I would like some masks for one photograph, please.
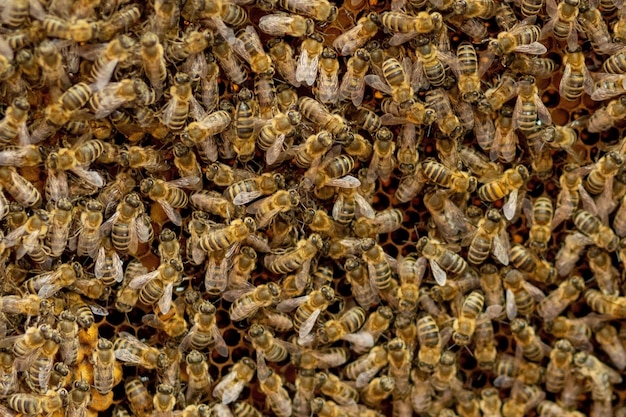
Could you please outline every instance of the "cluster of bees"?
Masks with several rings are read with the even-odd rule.
[[[394,0],[389,3],[358,0],[156,0],[148,2],[85,0],[7,0],[0,3],[0,197],[2,288],[0,299],[0,412],[4,415],[244,417],[264,416],[539,416],[626,415],[620,389],[626,364],[626,301],[623,273],[626,250],[626,140],[619,137],[626,115],[626,13],[615,0],[521,0],[514,3],[490,0]]]

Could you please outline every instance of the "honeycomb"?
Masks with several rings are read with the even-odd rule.
[[[626,415],[622,374],[626,366],[622,258],[624,230],[623,94],[622,10],[610,0],[592,4],[588,0],[499,2],[480,0],[382,2],[374,0],[175,1],[8,0],[0,5],[0,82],[2,107],[0,165],[3,276],[0,402],[4,414],[245,416],[266,415],[523,416]],[[275,54],[278,40],[294,63],[290,73]],[[367,40],[346,39],[357,25],[369,25]],[[384,121],[369,127],[363,120],[368,111]],[[493,52],[513,35],[514,45],[502,54]],[[582,180],[564,191],[566,175]],[[477,51],[474,64],[457,50]],[[336,86],[324,71],[338,67]],[[500,100],[494,99],[509,81],[511,90]],[[279,296],[265,295],[277,285]]]

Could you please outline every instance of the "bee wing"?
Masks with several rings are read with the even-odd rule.
[[[250,292],[255,289],[254,285],[248,282],[244,282],[244,287],[232,289],[224,292],[222,295],[222,298],[229,302],[233,302],[237,299]]]
[[[223,256],[220,263],[220,267],[218,269],[216,256],[211,256],[206,269],[205,278],[205,289],[217,290],[220,294],[224,292],[228,285],[228,261],[227,257]]]
[[[289,32],[291,32],[291,25],[294,19],[293,17],[287,14],[279,13],[267,15],[261,17],[259,21],[259,29],[264,32],[272,36],[285,36]]]
[[[501,228],[498,234],[494,236],[492,249],[494,257],[497,260],[505,266],[509,264],[509,255],[510,245],[508,239],[507,233],[505,228]]]
[[[623,74],[596,74],[596,85],[601,84],[601,85],[610,84],[616,84],[620,85],[621,89],[609,89],[600,87],[595,89],[589,94],[592,100],[599,101],[610,99],[614,97],[623,93],[624,91],[623,85],[626,80],[626,76]]]
[[[345,188],[357,188],[361,186],[361,182],[356,178],[350,175],[346,175],[346,176],[339,178],[329,180],[325,185],[327,186],[331,186]]]
[[[586,190],[581,183],[578,188],[580,198],[584,210],[587,211],[595,216],[597,216],[599,212],[596,203]]]
[[[300,327],[299,333],[298,344],[301,345],[307,344],[306,343],[307,338],[313,329],[316,323],[317,319],[321,313],[321,309],[318,308],[311,313],[308,318],[304,321]]]
[[[519,129],[519,121],[522,115],[522,110],[523,104],[521,96],[518,96],[514,109],[512,117],[513,121],[513,125],[514,129]]]
[[[360,374],[359,375],[356,380],[356,387],[360,389],[361,388],[365,387],[374,377],[378,372],[380,368],[376,366],[372,366]]]
[[[614,177],[609,177],[611,178],[607,178],[604,189],[601,194],[597,197],[596,206],[597,210],[597,214],[600,219],[604,224],[608,224],[609,220],[608,218],[610,213],[615,209],[616,205],[613,200],[613,185]]]
[[[342,337],[342,339],[349,342],[353,344],[360,349],[367,349],[371,348],[374,344],[374,339],[371,333],[364,331],[359,331],[359,332],[348,334]]]
[[[108,316],[109,313],[107,309],[99,305],[91,303],[89,303],[88,306],[92,312],[92,313],[97,315],[100,316]]]
[[[359,33],[362,27],[362,24],[358,24],[346,32],[339,35],[333,42],[333,46],[341,55],[348,56],[353,54],[362,44],[359,37]]]
[[[319,55],[309,56],[306,48],[303,48],[299,57],[296,69],[296,80],[299,82],[305,81],[309,87],[313,85],[317,76],[319,60]]]
[[[375,89],[387,95],[391,95],[392,91],[391,87],[380,77],[378,75],[368,74],[364,78],[366,84]]]
[[[104,186],[105,182],[101,175],[95,171],[90,171],[81,166],[77,166],[73,168],[72,167],[71,171],[86,182],[91,185],[98,188],[102,188]]]
[[[515,297],[513,291],[510,289],[506,289],[506,303],[505,308],[507,316],[509,320],[512,320],[517,317],[517,306],[515,302]]]
[[[182,218],[181,214],[174,209],[166,200],[159,199],[158,202],[161,207],[168,217],[172,223],[180,227],[182,224]]]
[[[163,294],[159,300],[158,305],[160,310],[163,314],[167,314],[169,312],[171,305],[173,290],[173,283],[169,283],[165,286]]]
[[[322,103],[336,103],[338,96],[339,84],[338,73],[336,72],[331,73],[330,75],[324,71],[322,71],[322,67],[320,65],[320,72],[318,76],[318,92],[319,98]]]
[[[573,204],[566,203],[571,197],[570,191],[566,188],[562,188],[561,192],[559,193],[556,210],[554,212],[554,216],[551,225],[551,229],[554,229],[565,220],[571,217],[574,210]]]
[[[51,297],[59,291],[63,287],[57,283],[52,283],[44,284],[39,290],[37,295],[41,298],[47,298]]]
[[[385,126],[392,125],[401,125],[409,122],[407,118],[393,115],[394,114],[386,113],[380,117],[381,121],[381,124]]]
[[[443,286],[445,285],[447,277],[447,273],[443,270],[435,260],[429,259],[428,259],[431,269],[434,278],[438,285]]]
[[[337,198],[334,205],[333,204],[332,215],[333,219],[336,220],[340,217],[345,198],[343,194],[340,194]]]
[[[548,125],[552,124],[551,114],[545,105],[542,101],[540,96],[535,94],[534,98],[535,104],[537,108],[538,112],[538,117],[541,122],[546,125]]]
[[[394,33],[392,37],[390,38],[389,43],[392,46],[397,46],[407,42],[416,37],[419,34],[416,32],[407,32],[405,33]]]
[[[256,190],[257,191],[244,192],[238,193],[233,200],[233,204],[237,205],[238,206],[246,204],[262,196],[264,194],[260,191]],[[247,208],[250,209],[251,206]]]
[[[301,291],[306,287],[309,282],[309,274],[311,266],[311,260],[308,260],[303,264],[299,270],[296,275],[296,288]]]
[[[18,148],[5,150],[0,152],[0,166],[17,166],[21,165],[21,163],[25,155],[31,151],[27,148],[22,147]]]
[[[355,200],[356,206],[360,215],[371,219],[375,218],[375,211],[369,203],[360,193],[356,192],[355,195]]]
[[[169,181],[166,183],[170,186],[180,188],[189,188],[194,187],[199,184],[201,178],[193,176],[189,176],[187,177],[183,177],[175,180]]]
[[[3,242],[4,246],[8,248],[15,246],[20,238],[23,236],[26,230],[26,226],[22,225],[17,228],[8,234],[4,237]]]
[[[268,149],[266,153],[266,161],[268,165],[272,165],[277,162],[283,151],[283,147],[286,136],[285,134],[280,134]]]
[[[547,51],[546,47],[542,44],[538,42],[534,42],[528,45],[520,45],[515,48],[514,51],[523,53],[537,55],[541,55],[547,53]]]
[[[50,201],[56,202],[63,198],[69,198],[69,187],[67,177],[67,173],[64,171],[54,171],[49,168],[47,177],[45,193]]]
[[[515,215],[517,205],[518,189],[514,189],[509,195],[507,199],[507,202],[503,205],[502,209],[504,215],[507,220],[512,220]]]
[[[522,285],[526,291],[530,294],[533,299],[538,302],[543,300],[546,297],[544,293],[538,288],[532,284],[527,281],[522,281]]]
[[[129,288],[137,290],[138,289],[142,288],[148,282],[152,280],[158,276],[159,272],[159,270],[158,269],[149,273],[141,275],[138,276],[133,278],[128,284]]]
[[[397,11],[404,10],[404,9],[406,5],[406,0],[392,0],[391,5],[391,10],[393,11]]]
[[[220,356],[224,357],[228,357],[228,353],[229,349],[222,335],[217,326],[211,326],[210,332],[213,338],[215,345],[214,347]]]
[[[350,94],[353,105],[358,108],[361,105],[363,98],[365,90],[365,83],[364,78],[360,77],[357,82],[357,86]]]
[[[289,299],[281,301],[276,307],[276,310],[280,312],[287,313],[292,311],[305,302],[309,299],[309,295]]]
[[[572,75],[572,67],[570,63],[567,63],[565,66],[562,78],[559,87],[559,93],[561,96],[565,96],[567,86],[566,84],[566,80],[570,80],[570,79]]]

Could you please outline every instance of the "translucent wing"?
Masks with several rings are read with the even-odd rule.
[[[364,78],[366,84],[375,89],[387,95],[391,95],[392,91],[391,87],[380,77],[378,75],[368,74]]]
[[[157,270],[153,271],[149,273],[138,276],[134,278],[129,282],[128,286],[132,289],[139,289],[143,287],[148,282],[152,280],[158,276],[159,272],[158,268]]]
[[[515,52],[528,53],[526,54],[541,55],[547,53],[547,50],[545,46],[538,42],[534,42],[528,45],[523,45],[517,46],[514,50]]]
[[[284,36],[292,31],[291,26],[294,18],[287,14],[279,13],[262,16],[259,21],[259,28],[264,32],[270,35],[275,36]]]
[[[167,201],[160,199],[159,198],[158,202],[172,223],[180,227],[182,224],[182,218],[181,214],[174,209]]]
[[[311,332],[321,312],[321,309],[316,309],[302,324],[299,331],[299,335],[298,344],[303,345],[307,337]]]
[[[223,337],[217,326],[213,326],[210,330],[210,332],[213,338],[215,345],[214,347],[220,356],[224,357],[228,357],[228,352],[229,350],[227,345],[223,338]]]
[[[438,285],[443,286],[445,285],[447,277],[447,273],[441,268],[437,262],[429,258],[429,262],[433,276]]]
[[[264,194],[260,191],[256,190],[257,191],[244,192],[238,193],[233,200],[233,204],[237,205],[238,206],[246,204],[262,196]]]
[[[518,189],[514,189],[509,195],[506,203],[502,206],[504,216],[508,221],[512,220],[515,215],[517,205]]]
[[[313,85],[317,76],[319,60],[319,55],[309,56],[306,48],[302,48],[301,53],[299,57],[297,66],[296,71],[296,80],[299,82],[305,81],[309,87]]]
[[[330,180],[326,182],[325,186],[331,186],[343,188],[357,188],[361,186],[361,181],[356,178],[350,175],[345,176],[340,178]]]
[[[86,170],[85,168],[80,166],[75,166],[71,171],[87,183],[93,186],[98,188],[102,188],[105,183],[103,178],[98,172]]]
[[[517,306],[515,302],[515,298],[514,294],[511,289],[507,289],[506,292],[506,313],[509,320],[512,320],[517,317]]]
[[[173,283],[169,283],[165,286],[163,294],[159,300],[158,305],[160,310],[163,314],[167,314],[169,312],[171,304],[173,291]]]
[[[492,247],[494,258],[504,265],[509,265],[509,252],[510,246],[507,239],[505,242],[500,234],[499,234],[494,237],[493,242],[493,247]],[[507,230],[503,228],[505,235]]]
[[[309,295],[289,299],[281,301],[276,307],[277,311],[286,313],[290,312],[309,299]]]

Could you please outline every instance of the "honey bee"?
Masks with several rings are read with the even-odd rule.
[[[146,369],[156,369],[166,358],[165,354],[155,347],[150,347],[129,333],[124,332],[120,332],[114,342],[114,347],[115,358],[120,361],[130,365],[140,366]]]
[[[479,221],[477,230],[469,245],[468,252],[468,261],[475,265],[483,264],[488,257],[490,252],[493,251],[494,258],[504,265],[508,265],[509,261],[509,240],[504,226],[502,217],[497,209],[491,209],[486,212],[485,217]]]
[[[30,141],[30,136],[26,124],[30,107],[28,101],[22,97],[14,99],[12,105],[6,109],[4,117],[0,122],[0,140],[3,142],[10,142],[17,136],[20,143],[25,144]],[[24,147],[15,151],[17,155],[9,152],[6,157],[6,162],[1,165],[22,166],[19,162],[30,160],[36,165],[40,162],[41,156],[37,158],[36,154],[32,155],[32,151],[37,152],[38,147]],[[3,151],[4,154],[9,151]],[[31,157],[27,158],[30,153]]]
[[[301,82],[296,79],[296,69],[298,64],[294,56],[294,52],[291,46],[282,39],[273,39],[268,43],[269,53],[275,65],[278,72],[284,79],[288,83],[295,87],[299,87]],[[282,90],[283,92],[289,90]],[[281,111],[285,111],[283,108]]]
[[[272,60],[269,55],[265,53],[262,44],[256,31],[253,26],[247,26],[246,28],[240,31],[237,35],[238,42],[234,42],[235,50],[249,65],[252,71],[256,74],[273,73],[274,69]]]
[[[186,370],[189,376],[189,379],[186,394],[186,400],[189,402],[196,402],[202,399],[204,394],[208,393],[210,386],[212,383],[212,379],[209,373],[209,366],[204,355],[197,350],[193,350],[188,353],[185,360],[186,362]]]
[[[596,92],[593,87],[593,81],[587,67],[584,63],[584,56],[580,48],[576,47],[575,49],[568,49],[564,58],[565,69],[559,87],[559,94],[567,100],[573,101],[582,96],[583,92],[591,95]]]
[[[319,22],[333,22],[337,15],[337,7],[332,5],[328,0],[316,0],[311,2],[307,2],[300,0],[278,0],[277,3],[280,7],[293,13],[308,16]]]
[[[184,305],[180,299],[176,299],[173,303],[168,313],[163,313],[157,310],[156,314],[147,314],[142,317],[142,323],[148,326],[165,332],[168,336],[176,338],[180,336],[187,331],[187,323],[184,317]]]
[[[19,413],[28,414],[32,414],[53,413],[62,408],[68,396],[68,392],[62,388],[57,391],[49,390],[44,394],[38,394],[18,393],[10,395],[7,400],[8,406]]]
[[[184,351],[189,347],[194,349],[201,350],[209,346],[213,346],[221,356],[227,357],[228,353],[228,348],[216,324],[215,311],[213,304],[207,301],[202,301],[198,307],[197,311],[193,317],[194,324],[190,330],[185,336],[181,342],[180,349]]]
[[[491,113],[499,110],[510,100],[517,94],[517,85],[516,78],[511,73],[505,72],[500,78],[499,84],[485,91],[484,98],[480,100],[477,105],[478,110],[484,113]]]
[[[296,67],[295,78],[298,83],[303,82],[310,86],[314,84],[317,77],[319,62],[319,60],[324,48],[323,39],[319,33],[311,33],[302,43],[300,53]]]
[[[592,398],[596,401],[606,401],[610,399],[611,395],[611,384],[618,384],[622,382],[622,378],[620,374],[591,354],[586,351],[581,351],[574,354],[573,361],[577,372],[589,379],[591,386],[591,392]]]
[[[542,343],[541,339],[536,334],[534,329],[523,319],[519,318],[516,318],[511,321],[511,330],[513,337],[518,345],[520,346],[524,357],[533,362],[539,362],[542,360],[549,348]]]
[[[458,370],[456,354],[451,351],[447,351],[442,354],[438,364],[434,372],[430,378],[431,384],[433,389],[438,392],[444,391],[448,389],[458,389],[458,385],[459,381],[456,375]]]
[[[372,379],[362,391],[362,399],[365,405],[372,407],[374,407],[382,401],[389,397],[395,388],[395,384],[393,379],[387,376],[384,376]]]
[[[418,74],[417,77],[424,78],[416,83],[421,87],[431,85],[435,87],[439,87],[443,86],[446,78],[446,73],[444,65],[439,57],[441,55],[436,47],[427,36],[420,35],[416,40],[416,47],[415,51],[418,59],[414,71]]]
[[[318,290],[314,290],[307,295],[302,297],[285,300],[280,302],[277,307],[277,311],[288,312],[297,308],[293,321],[294,329],[298,334],[298,344],[303,345],[308,344],[311,338],[310,335],[317,320],[321,313],[326,310],[331,303],[335,300],[335,294],[333,289],[328,286],[323,286]]]
[[[280,113],[274,116],[270,122],[262,127],[259,132],[259,139],[257,144],[260,149],[266,151],[266,162],[271,165],[277,162],[282,152],[285,139],[294,135],[297,127],[301,121],[301,113],[291,110],[286,113]]]
[[[83,53],[88,54],[97,54],[90,71],[90,80],[94,82],[94,86],[95,91],[101,91],[109,82],[117,66],[124,63],[131,57],[132,51],[135,46],[135,41],[127,35],[121,35],[106,44],[105,48],[101,50],[86,46],[83,47]]]
[[[39,209],[22,225],[18,227],[5,236],[3,243],[6,248],[17,246],[16,255],[18,260],[28,253],[37,263],[43,263],[47,256],[42,252],[45,235],[47,234],[50,223],[49,213],[44,210]]]
[[[442,338],[436,322],[430,314],[425,314],[417,320],[417,335],[419,339],[420,345],[418,353],[418,360],[417,364],[420,370],[428,373],[433,372],[440,360],[442,349]]]
[[[244,69],[239,60],[234,53],[229,43],[222,36],[215,36],[214,43],[212,50],[214,55],[227,78],[232,82],[239,85],[243,84],[247,78],[247,74]]]
[[[138,416],[146,417],[152,415],[153,407],[152,397],[142,381],[141,379],[135,378],[127,381],[124,385],[125,391],[128,398],[131,411]]]
[[[91,403],[91,388],[88,382],[82,380],[74,381],[72,390],[69,393],[66,415],[74,417],[80,417],[86,415],[86,405]]]
[[[342,80],[339,90],[339,95],[345,100],[351,100],[355,107],[359,107],[363,99],[365,88],[365,74],[368,72],[370,59],[369,54],[366,49],[358,49],[352,57],[348,60],[347,67],[347,71]]]
[[[350,406],[355,405],[359,397],[359,393],[356,389],[342,381],[335,375],[325,372],[318,372],[314,377],[314,381],[316,385],[323,394],[328,396],[342,406]]]
[[[36,52],[37,57],[37,61],[42,71],[42,80],[48,87],[58,87],[66,90],[71,87],[71,84],[68,73],[63,63],[63,58],[56,44],[51,40],[48,39],[41,42]]]
[[[41,298],[49,298],[51,297],[63,288],[69,287],[78,279],[82,278],[84,274],[84,271],[81,265],[77,262],[60,264],[54,271],[37,275],[29,279],[25,284],[30,293],[36,293]]]
[[[133,4],[120,9],[111,14],[107,20],[100,22],[97,33],[99,41],[109,41],[120,32],[124,31],[127,28],[132,27],[141,17],[142,9],[139,5]]]
[[[548,125],[552,123],[551,115],[541,100],[535,81],[534,77],[530,76],[526,76],[518,81],[518,96],[513,113],[513,124],[514,128],[519,129],[523,132],[533,132],[538,120],[543,124]]]
[[[256,224],[253,218],[248,217],[242,220],[238,219],[233,220],[230,225],[220,228],[213,229],[206,232],[199,236],[198,244],[201,249],[206,252],[213,252],[228,249],[233,250],[237,247],[236,244],[246,239],[250,234],[256,230]]]
[[[166,182],[162,180],[150,177],[143,180],[140,185],[140,191],[151,199],[159,203],[168,217],[175,225],[182,226],[182,219],[179,213],[173,210],[175,208],[183,208],[187,206],[188,201],[188,197],[180,187],[192,186],[198,182],[198,177],[187,177],[172,181]]]
[[[433,160],[427,160],[421,163],[422,171],[423,175],[430,181],[438,185],[449,189],[454,192],[472,192],[476,189],[477,181],[475,177],[471,176],[466,172],[460,171],[455,171],[449,168],[444,165]]]
[[[340,339],[348,341],[358,345],[369,347],[373,346],[373,337],[367,332],[356,332],[362,327],[365,322],[366,316],[365,311],[360,307],[353,307],[345,312],[336,319],[325,322],[322,328],[318,329],[317,336],[320,341],[325,344],[331,343]]]
[[[525,280],[522,272],[516,269],[512,269],[508,271],[504,271],[503,282],[506,289],[506,312],[509,319],[515,318],[519,312],[525,315],[529,315],[534,311],[535,305],[535,301],[542,301],[545,297],[543,292]]]
[[[362,245],[363,254],[362,255],[363,261],[367,264],[369,277],[373,289],[374,289],[381,295],[391,295],[391,291],[397,286],[395,280],[391,275],[391,267],[382,247],[376,243],[374,239],[366,239]]]
[[[482,324],[482,322],[490,320],[500,315],[503,306],[489,306],[485,312],[481,314],[484,303],[484,295],[479,291],[474,291],[467,296],[460,310],[458,318],[454,320],[453,327],[454,332],[452,336],[456,344],[461,345],[467,345],[473,336],[476,326]]]
[[[163,84],[166,80],[167,74],[164,56],[164,49],[157,35],[151,32],[146,32],[141,39],[141,55],[142,63],[146,76],[159,96],[163,89]]]
[[[171,415],[173,409],[176,403],[176,398],[174,395],[174,387],[168,384],[159,384],[156,388],[156,393],[153,398],[154,415],[162,416],[166,416]]]
[[[274,194],[277,190],[284,189],[285,185],[285,180],[282,174],[272,173],[265,173],[257,177],[243,179],[233,183],[224,191],[224,196],[232,201],[236,206],[246,204],[264,195]]]
[[[179,72],[174,77],[174,82],[170,89],[170,99],[162,111],[162,123],[172,131],[181,131],[185,126],[188,113],[194,114],[196,119],[200,119],[199,115],[203,114],[204,110],[198,109],[201,107],[194,97],[191,85],[191,80],[188,74]]]
[[[620,274],[618,270],[612,265],[610,255],[605,251],[596,246],[592,246],[587,253],[588,263],[600,290],[607,295],[617,295],[618,291],[616,287],[617,278]]]
[[[273,13],[275,14],[263,15],[259,21],[259,28],[264,32],[272,36],[282,37],[286,36],[299,37],[304,37],[313,33],[314,27],[314,23],[311,19],[307,19],[299,15],[295,15],[287,13]]]
[[[269,329],[262,325],[257,324],[253,324],[248,331],[248,335],[254,348],[256,349],[258,355],[263,355],[263,358],[273,362],[280,362],[286,359],[289,353],[284,343],[276,339],[269,330]]]
[[[255,314],[260,309],[276,303],[281,293],[280,287],[273,283],[269,283],[248,289],[238,291],[225,293],[224,296],[234,301],[229,310],[231,320],[236,321],[240,321]]]
[[[624,113],[626,106],[626,99],[622,98],[625,96],[621,96],[612,100],[592,114],[587,121],[587,130],[592,133],[596,133],[604,131],[616,126],[624,119]]]
[[[362,355],[353,362],[350,363],[344,368],[345,376],[350,379],[356,381],[356,388],[362,388],[366,386],[378,372],[388,364],[387,353],[383,346],[376,345],[371,348],[369,352]]]
[[[448,273],[455,274],[461,274],[467,269],[468,265],[466,261],[457,254],[448,249],[439,241],[422,236],[416,245],[418,256],[423,256],[428,260],[433,276],[438,284],[442,286],[445,285]]]
[[[194,144],[199,150],[201,158],[206,161],[215,162],[217,155],[216,144],[212,136],[219,134],[226,130],[231,123],[231,117],[229,113],[223,110],[221,110],[208,114],[200,119],[189,124],[185,129],[184,137]]]
[[[602,55],[612,54],[620,50],[621,46],[612,42],[612,38],[605,21],[603,20],[601,12],[587,0],[581,0],[579,3],[579,9],[578,22],[582,30],[587,36],[595,53]],[[608,66],[608,59],[604,64]]]
[[[605,225],[595,216],[584,210],[577,210],[574,214],[574,224],[583,234],[592,240],[594,244],[600,248],[605,249],[611,252],[615,251],[618,247],[619,239],[614,233],[612,229]]]
[[[505,305],[504,293],[501,280],[498,269],[492,264],[484,264],[480,269],[480,286],[484,293],[485,301],[488,306],[497,305],[501,306]]]
[[[608,324],[598,330],[595,334],[595,338],[602,348],[607,354],[617,369],[623,371],[626,367],[626,351],[618,338],[617,331],[612,325]]]
[[[352,293],[358,304],[364,308],[368,308],[379,299],[370,282],[367,270],[363,264],[358,258],[352,256],[347,258],[344,267],[346,270],[346,278],[351,285]]]
[[[122,375],[121,365],[116,361],[113,348],[113,344],[109,340],[99,337],[97,346],[92,356],[92,360],[94,367],[94,387],[97,392],[104,395],[111,391],[116,384],[120,382]]]
[[[435,12],[430,13],[422,11],[413,16],[398,10],[391,10],[381,14],[380,19],[380,24],[394,34],[389,41],[390,45],[396,46],[408,41],[421,34],[428,34],[437,32],[441,30],[442,22],[442,18],[441,13]]]
[[[214,388],[212,393],[213,397],[219,398],[225,404],[229,404],[235,401],[239,396],[244,388],[252,379],[256,370],[256,366],[253,360],[247,357],[244,357],[234,364],[231,368],[230,372],[221,379]]]
[[[131,193],[126,196],[122,202],[118,204],[115,214],[100,226],[111,231],[111,239],[115,249],[124,252],[136,253],[140,242],[143,243],[148,242],[153,236],[153,232],[151,224],[145,222],[142,218],[144,214],[144,208],[139,196],[135,193]]]
[[[562,406],[558,404],[551,401],[543,400],[545,401],[541,401],[537,407],[541,417],[550,417],[554,416],[561,415],[569,417],[581,417],[584,415],[577,411],[569,411]]]
[[[498,34],[496,39],[490,39],[488,47],[489,51],[496,55],[501,56],[513,52],[519,52],[536,55],[541,55],[547,52],[547,48],[538,42],[541,35],[541,27],[530,24],[532,17],[526,19],[515,26],[509,31],[503,31]]]
[[[164,315],[170,311],[173,288],[174,284],[180,280],[183,268],[181,262],[175,259],[173,259],[168,262],[162,262],[156,270],[147,274],[134,277],[128,284],[129,288],[139,291],[139,301],[146,305],[152,305],[157,304],[160,310]]]
[[[376,13],[369,13],[359,19],[354,27],[340,34],[333,42],[333,46],[342,56],[349,56],[354,54],[356,50],[362,47],[373,37],[377,34],[379,17]]]
[[[235,417],[262,417],[262,413],[253,406],[247,403],[243,402],[237,402],[233,407],[233,412]]]
[[[503,212],[506,219],[511,220],[515,215],[520,190],[529,178],[529,174],[527,168],[522,165],[518,166],[507,170],[499,177],[481,186],[478,190],[478,195],[483,201],[492,202],[502,198],[508,195],[507,201],[503,206]]]
[[[379,234],[390,233],[400,228],[404,217],[401,211],[397,209],[389,209],[379,212],[377,212],[374,218],[362,217],[358,218],[354,224],[353,229],[356,236],[361,238],[370,237],[374,237]]]
[[[347,123],[344,118],[337,114],[333,114],[322,104],[316,100],[309,97],[303,96],[298,99],[298,108],[303,116],[318,125],[320,129],[326,130],[334,135],[338,135],[348,130]]]
[[[0,185],[20,204],[26,207],[38,206],[41,202],[41,195],[38,189],[34,187],[32,183],[28,181],[18,173],[14,167],[0,167]]]
[[[382,181],[388,181],[395,165],[395,160],[393,156],[395,149],[395,143],[393,140],[393,135],[389,129],[384,127],[377,132],[374,143],[372,148],[373,152],[368,171],[368,181],[373,182],[379,177]]]
[[[515,132],[513,119],[514,111],[510,106],[505,105],[500,110],[499,115],[495,122],[495,134],[493,142],[491,146],[489,154],[492,161],[512,162],[515,158],[518,142],[518,138]]]
[[[584,282],[581,277],[575,276],[561,283],[558,288],[546,296],[537,306],[537,313],[547,321],[552,321],[573,302],[580,296],[580,292],[584,290]]]

